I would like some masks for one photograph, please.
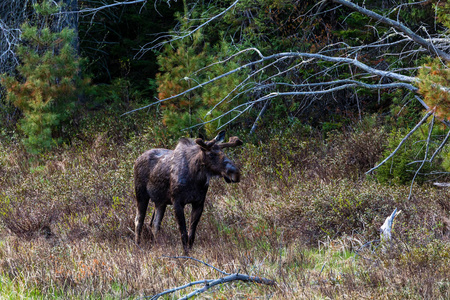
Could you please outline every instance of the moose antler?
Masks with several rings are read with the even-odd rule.
[[[195,139],[195,143],[196,143],[201,147],[206,150],[210,150],[216,143],[221,143],[217,145],[221,148],[221,149],[230,147],[234,147],[242,145],[243,143],[238,137],[234,136],[229,138],[229,142],[225,143],[220,142],[224,140],[225,132],[226,131],[221,131],[213,140],[204,142],[203,138],[199,138]]]
[[[214,139],[208,142],[206,142],[201,138],[197,138],[196,140],[195,138],[195,143],[199,145],[202,148],[206,150],[210,150],[212,147],[216,142],[216,140]]]
[[[210,141],[206,142],[205,142],[203,137],[201,136],[195,140],[195,144],[196,143],[206,150],[210,150],[217,142],[221,143],[224,139],[226,131],[221,131],[215,138]]]
[[[230,147],[234,147],[242,145],[244,143],[236,136],[234,136],[229,138],[229,142],[225,143],[218,144],[221,149]]]

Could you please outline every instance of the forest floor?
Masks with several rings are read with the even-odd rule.
[[[0,145],[0,296],[6,299],[149,299],[152,295],[199,280],[220,278],[225,276],[197,259],[226,272],[264,277],[276,281],[275,286],[235,281],[212,287],[198,297],[216,299],[450,299],[450,190],[434,188],[431,184],[413,185],[412,198],[408,200],[409,186],[379,184],[375,178],[363,175],[361,166],[354,162],[357,140],[363,146],[368,139],[382,145],[385,138],[374,129],[349,136],[342,133],[331,140],[316,136],[274,135],[264,142],[249,141],[239,148],[227,151],[228,155],[238,163],[243,174],[240,184],[227,184],[221,179],[213,180],[207,196],[207,204],[198,228],[196,241],[189,256],[196,259],[185,258],[171,207],[163,220],[161,235],[155,243],[149,241],[148,229],[144,230],[143,243],[138,247],[133,241],[135,206],[132,175],[134,160],[144,151],[153,147],[174,147],[175,140],[154,138],[159,135],[150,129],[126,139],[117,140],[108,132],[87,135],[45,155],[30,156],[19,144],[9,140]],[[380,243],[379,228],[395,208],[403,211],[395,220],[392,242]],[[200,284],[165,295],[162,299],[176,299],[204,286]],[[358,163],[379,159],[380,151],[371,154],[372,144]]]

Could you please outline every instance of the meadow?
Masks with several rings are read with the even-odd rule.
[[[408,200],[409,185],[380,184],[377,178],[363,174],[379,160],[386,145],[386,134],[382,127],[372,126],[327,135],[299,126],[280,131],[275,129],[251,136],[239,134],[245,145],[225,151],[240,165],[243,176],[239,184],[227,184],[221,179],[213,180],[207,196],[207,204],[198,228],[196,242],[189,256],[226,272],[260,276],[277,281],[273,286],[235,281],[213,287],[198,297],[202,299],[450,299],[450,190],[432,186],[429,182],[413,186],[412,198]],[[221,278],[223,274],[197,261],[185,257],[171,207],[166,214],[159,239],[154,244],[149,241],[148,227],[144,229],[143,242],[139,247],[133,242],[135,209],[132,172],[134,161],[145,150],[155,147],[173,148],[177,141],[165,135],[161,125],[149,124],[145,115],[139,122],[120,121],[101,124],[97,121],[89,125],[68,144],[41,155],[29,155],[12,134],[1,137],[0,156],[0,293],[2,299],[146,299],[165,290],[199,280]],[[394,222],[393,239],[389,242],[380,242],[379,228],[395,207],[403,211]],[[202,285],[165,295],[161,299],[178,299]]]

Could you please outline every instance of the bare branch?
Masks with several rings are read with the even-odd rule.
[[[432,163],[432,162],[436,156],[436,155],[440,153],[440,152],[443,148],[449,139],[450,135],[450,128],[449,131],[448,131],[446,136],[440,145],[433,154],[429,160],[430,163]]]
[[[192,286],[201,284],[205,284],[205,286],[194,291],[183,297],[178,299],[188,299],[196,295],[200,294],[217,285],[223,284],[229,282],[235,281],[239,281],[255,283],[269,285],[274,285],[277,283],[273,280],[262,277],[256,276],[250,276],[245,274],[241,274],[235,273],[237,274],[231,274],[224,277],[218,279],[206,280],[202,280],[191,282],[181,286],[166,290],[151,297],[150,300],[155,300],[164,295],[178,291]]]
[[[389,18],[378,14],[372,11],[359,6],[349,1],[345,0],[331,0],[334,2],[343,5],[361,13],[383,23],[393,27],[394,28],[401,31],[409,37],[415,42],[424,47],[429,51],[434,54],[440,57],[446,61],[450,61],[450,54],[447,53],[439,49],[432,43],[413,32],[412,30],[401,23],[393,20]]]
[[[411,182],[409,195],[407,199],[411,199],[412,194],[412,190],[415,179],[424,165],[427,159],[429,148],[432,132],[434,125],[435,116],[433,115],[431,122],[430,122],[428,135],[426,143],[426,150],[424,156],[424,158],[421,164],[417,170],[416,171]]]
[[[180,40],[190,36],[216,19],[222,16],[232,9],[239,1],[239,0],[234,1],[230,6],[220,13],[210,18],[202,24],[182,35],[171,35],[171,39],[161,42],[149,48],[143,48],[149,45],[148,44],[143,46],[140,51],[141,54],[143,54],[150,50],[159,48],[165,45],[166,44],[174,42],[178,40]]]
[[[450,129],[442,142],[441,142],[439,146],[435,151],[429,160],[423,159],[425,160],[420,160],[411,162],[406,165],[411,165],[413,164],[427,162],[432,163],[434,159],[440,152],[446,144],[448,141],[450,137]]]
[[[349,88],[360,86],[367,88],[379,89],[400,88],[409,88],[416,89],[413,86],[401,83],[382,84],[378,84],[374,85],[356,81],[346,80],[341,82],[348,82],[346,84],[335,87],[325,90],[296,91],[288,92],[273,92],[255,100],[248,101],[245,103],[238,105],[226,112],[217,117],[205,122],[199,123],[190,127],[184,129],[190,129],[214,122],[235,111],[239,112],[238,115],[233,118],[216,129],[220,129],[231,123],[251,108],[255,104],[259,102],[267,101],[274,98],[282,96],[302,96],[326,94]],[[332,85],[331,81],[326,83],[318,83],[315,85]],[[238,110],[245,108],[241,111]],[[352,83],[348,83],[349,82],[354,82]]]
[[[264,114],[271,101],[272,100],[267,100],[257,117],[250,131],[250,135],[252,135],[255,131],[257,126],[260,119]]]
[[[243,274],[239,274],[235,274],[229,275],[225,277],[210,281],[209,283],[202,288],[192,292],[184,297],[180,298],[180,300],[184,300],[204,292],[216,285],[222,284],[233,281],[240,281],[270,285],[276,285],[275,281],[266,278],[255,276],[251,276]]]
[[[214,280],[210,279],[208,280],[204,280],[194,281],[181,286],[176,287],[171,289],[168,289],[162,292],[155,295],[150,298],[151,300],[156,299],[167,294],[173,293],[180,290],[185,289],[192,286],[202,284],[208,285],[209,283],[210,282]],[[142,297],[138,299],[143,299],[148,297]]]
[[[256,283],[268,285],[274,285],[277,283],[273,280],[257,276],[252,276],[244,274],[234,273],[236,274],[231,274],[221,270],[207,263],[197,259],[191,257],[185,256],[179,256],[175,257],[167,257],[177,259],[179,258],[190,259],[203,264],[227,276],[221,278],[215,279],[209,279],[194,281],[181,286],[166,290],[151,297],[150,300],[155,300],[164,295],[178,291],[195,285],[204,284],[204,287],[198,289],[179,299],[187,299],[204,292],[214,286],[222,284],[233,281],[240,281]]]
[[[125,5],[129,5],[141,3],[146,4],[147,0],[131,0],[133,1],[128,1],[116,2],[98,7],[92,8],[87,8],[76,11],[61,12],[60,14],[75,14],[79,13],[80,14],[95,14],[100,11],[106,9],[118,6]]]
[[[137,111],[148,108],[157,104],[174,99],[193,91],[212,83],[220,79],[245,69],[262,63],[266,61],[275,60],[282,58],[286,58],[301,59],[305,58],[345,64],[350,64],[367,72],[370,74],[411,83],[415,83],[419,81],[418,78],[400,74],[389,71],[379,70],[371,67],[355,59],[344,57],[335,57],[314,53],[286,52],[265,56],[260,59],[243,65],[228,72],[222,74],[173,96],[163,99],[161,99],[151,104],[127,112],[122,115],[125,115]],[[403,83],[396,83],[397,87],[407,87],[411,90],[415,90],[414,86]]]
[[[18,28],[11,28],[0,18],[0,73],[10,73],[15,67],[19,62],[15,52],[16,48],[20,41],[21,30]]]

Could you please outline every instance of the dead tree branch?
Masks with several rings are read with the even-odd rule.
[[[349,1],[345,0],[331,0],[335,3],[343,5],[361,13],[376,20],[394,28],[402,32],[406,35],[412,40],[416,43],[422,46],[432,53],[446,61],[450,61],[450,54],[443,51],[438,48],[431,42],[423,38],[401,23],[393,20],[385,16],[383,16],[372,11],[359,6]]]
[[[404,75],[390,71],[379,70],[369,66],[355,59],[347,57],[336,57],[313,53],[289,52],[284,52],[262,57],[258,60],[245,64],[230,71],[215,77],[203,83],[197,85],[180,93],[164,99],[160,99],[153,103],[127,112],[122,115],[126,115],[137,111],[174,99],[191,92],[238,72],[265,62],[275,60],[282,58],[301,59],[307,58],[308,59],[315,59],[323,61],[352,65],[372,75],[379,76],[385,78],[389,78],[403,82],[399,83],[396,83],[397,87],[406,87],[413,91],[418,91],[415,87],[408,83],[415,83],[419,81],[419,78]],[[311,92],[293,92],[291,93],[278,93],[278,95],[286,95],[294,93],[298,95],[303,94],[311,94]],[[339,88],[341,89],[355,86],[355,84]],[[361,82],[357,85],[366,85],[365,83]],[[337,89],[330,89],[329,92],[336,90]]]
[[[434,125],[435,116],[433,115],[431,122],[430,122],[428,135],[426,143],[426,150],[424,156],[424,158],[421,164],[418,169],[417,169],[411,182],[409,195],[407,199],[411,199],[413,186],[415,179],[424,165],[427,160],[432,133]]]
[[[228,282],[237,281],[249,282],[253,283],[269,285],[271,286],[277,283],[273,280],[262,277],[236,273],[232,274],[221,270],[205,262],[191,257],[183,256],[178,256],[176,257],[169,257],[167,258],[181,259],[179,258],[193,260],[201,263],[227,276],[216,279],[207,279],[195,281],[170,289],[168,289],[151,297],[150,300],[155,300],[164,295],[176,292],[177,291],[185,289],[189,287],[197,285],[204,284],[204,286],[193,291],[180,299],[188,299],[196,295],[200,294],[217,285],[220,285]]]
[[[91,8],[87,8],[76,11],[60,12],[63,14],[95,14],[100,11],[106,9],[112,8],[113,7],[125,5],[129,5],[141,3],[144,5],[146,4],[147,0],[132,0],[134,1],[129,1],[115,2],[111,4],[107,4],[102,6]]]
[[[191,36],[196,32],[210,23],[216,19],[219,18],[235,7],[239,0],[234,1],[230,6],[220,13],[212,17],[208,18],[208,20],[203,23],[195,28],[186,32],[185,34],[177,35],[169,35],[171,39],[164,41],[160,42],[148,48],[149,44],[147,44],[142,47],[140,51],[141,55],[150,50],[156,49],[160,48],[165,45],[185,38]],[[154,40],[152,43],[155,42]]]

